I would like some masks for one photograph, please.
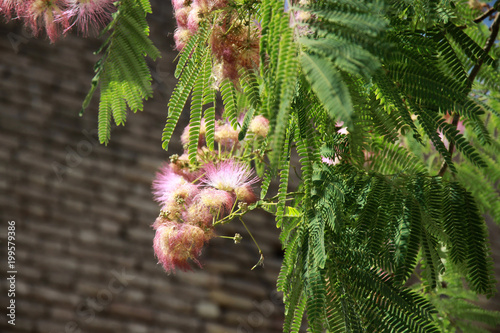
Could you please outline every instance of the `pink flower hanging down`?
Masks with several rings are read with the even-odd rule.
[[[15,12],[17,16],[18,15],[22,15],[22,10],[26,9],[27,1],[19,0],[2,0],[0,3],[0,14],[1,12],[5,16],[8,21],[12,18],[12,13]]]
[[[66,31],[75,25],[84,36],[88,36],[90,30],[95,30],[97,31],[108,24],[112,19],[112,14],[116,9],[113,4],[115,0],[66,0],[67,6],[67,15],[74,18],[74,22]]]
[[[33,1],[27,1],[21,11],[22,15],[25,16],[34,34],[37,35],[42,29],[44,27],[51,42],[55,42],[61,34],[61,30],[66,29],[69,25],[67,13],[63,11],[64,2],[60,0],[35,0]]]
[[[173,272],[177,267],[185,271],[191,269],[189,259],[201,267],[198,258],[201,254],[202,247],[209,237],[201,228],[190,224],[170,222],[166,222],[157,225],[155,237],[153,243],[155,253],[159,261],[167,272]]]

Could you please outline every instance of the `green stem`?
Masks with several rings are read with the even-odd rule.
[[[249,230],[241,217],[239,217],[239,219],[243,225],[257,247],[259,251],[260,256],[259,261],[250,269],[252,270],[256,268],[258,266],[263,265],[264,257],[261,249],[250,230]]]

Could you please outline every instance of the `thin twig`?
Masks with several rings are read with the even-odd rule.
[[[257,266],[262,265],[263,265],[264,258],[263,253],[260,247],[252,234],[248,228],[241,217],[239,217],[239,219],[251,237],[253,241],[257,247],[259,251],[260,256],[258,262],[250,269],[252,270],[256,268]]]
[[[468,79],[472,85],[485,59],[492,47],[498,35],[500,24],[500,16],[498,12],[491,27],[491,33],[486,42],[484,49],[484,55],[477,60],[477,62],[471,71],[469,75]],[[438,176],[443,176],[447,170],[448,166],[449,165],[444,161],[439,171]],[[452,121],[452,125],[456,128],[460,119],[460,115],[457,113],[455,113]],[[452,156],[455,148],[454,142],[450,142],[449,150],[450,156]]]

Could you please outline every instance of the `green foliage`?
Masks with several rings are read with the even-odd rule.
[[[478,297],[474,292],[464,289],[460,275],[456,270],[450,269],[445,275],[440,278],[440,285],[442,286],[438,291],[428,293],[424,296],[437,308],[436,321],[442,333],[450,333],[463,332],[484,333],[490,332],[490,329],[500,326],[500,312],[482,309],[478,304]]]
[[[216,59],[210,48],[219,13],[207,14],[180,54],[175,75],[179,80],[168,104],[168,116],[162,139],[165,150],[182,112],[191,95],[188,153],[192,164],[197,163],[199,134],[204,125],[207,148],[217,150],[215,111],[223,105],[224,114],[242,142],[253,135],[249,129],[253,116],[264,115],[270,122],[270,134],[245,150],[238,158],[253,163],[262,180],[260,200],[249,209],[262,207],[275,215],[285,253],[277,285],[284,295],[285,309],[284,332],[299,332],[305,317],[310,332],[452,332],[456,329],[473,332],[472,319],[492,325],[498,324],[498,314],[482,310],[468,302],[476,293],[490,296],[496,291],[483,214],[489,214],[500,223],[499,181],[500,123],[499,47],[490,40],[500,21],[496,20],[491,30],[472,20],[482,13],[472,11],[466,2],[389,0],[365,1],[330,0],[300,1],[255,1],[230,1],[231,17],[260,24],[259,69],[241,69],[236,80],[214,73]],[[125,47],[120,23],[140,16],[135,2],[121,0],[120,10],[110,28],[114,29],[94,82],[101,80],[101,104],[99,118],[101,140],[108,141],[111,116],[119,124],[125,121],[125,106],[140,110],[150,80],[143,66],[145,52],[155,57],[154,48],[146,43],[147,27],[140,25],[130,47]],[[297,192],[289,192],[289,184],[294,153],[299,154],[300,184]],[[279,178],[278,194],[272,198],[268,193],[273,176]],[[412,288],[406,285],[417,271],[420,282]],[[139,62],[121,72],[122,65],[139,58]],[[465,277],[468,292],[456,281]],[[452,281],[454,288],[444,288],[444,281]],[[137,90],[125,89],[138,84]]]
[[[208,37],[209,30],[205,27],[202,27],[197,35],[193,36],[181,53],[181,57],[176,70],[176,76],[180,76],[179,81],[172,94],[168,106],[168,115],[166,124],[162,136],[163,148],[167,149],[171,137],[182,111],[195,84],[198,81],[197,94],[200,95],[208,83],[205,80],[197,81],[202,72],[197,67],[203,68],[203,64],[211,61],[203,57],[207,55],[207,50],[204,45]],[[193,140],[198,143],[198,136],[194,135],[190,136],[189,146],[193,146]],[[199,107],[195,112],[200,112]]]
[[[150,56],[153,60],[160,56],[159,52],[149,39],[149,29],[145,16],[152,11],[148,0],[120,0],[115,4],[119,7],[113,17],[113,20],[102,33],[110,31],[110,34],[100,49],[103,54],[102,58],[98,61],[95,67],[96,74],[92,82],[92,87],[83,104],[82,111],[88,106],[96,89],[100,84],[99,123],[99,139],[101,143],[108,144],[111,134],[111,117],[115,120],[116,125],[124,125],[126,118],[127,106],[134,112],[143,109],[143,100],[152,96],[151,82],[152,78],[145,59],[145,55]]]

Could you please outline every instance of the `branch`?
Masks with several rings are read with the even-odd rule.
[[[481,67],[484,62],[484,57],[487,56],[493,45],[498,35],[500,26],[500,15],[497,14],[491,27],[491,33],[487,40],[484,48],[485,54],[477,60],[477,62],[471,71],[469,75],[468,79],[472,85]],[[439,171],[438,176],[443,176],[447,170],[448,166],[449,165],[444,161]],[[456,112],[453,117],[452,124],[456,128],[460,119],[460,115]],[[450,142],[449,150],[450,156],[452,156],[455,148],[454,142]]]
[[[485,12],[484,13],[473,20],[474,23],[478,23],[482,22],[485,18],[493,14],[496,10],[496,9],[494,6],[490,8]]]

